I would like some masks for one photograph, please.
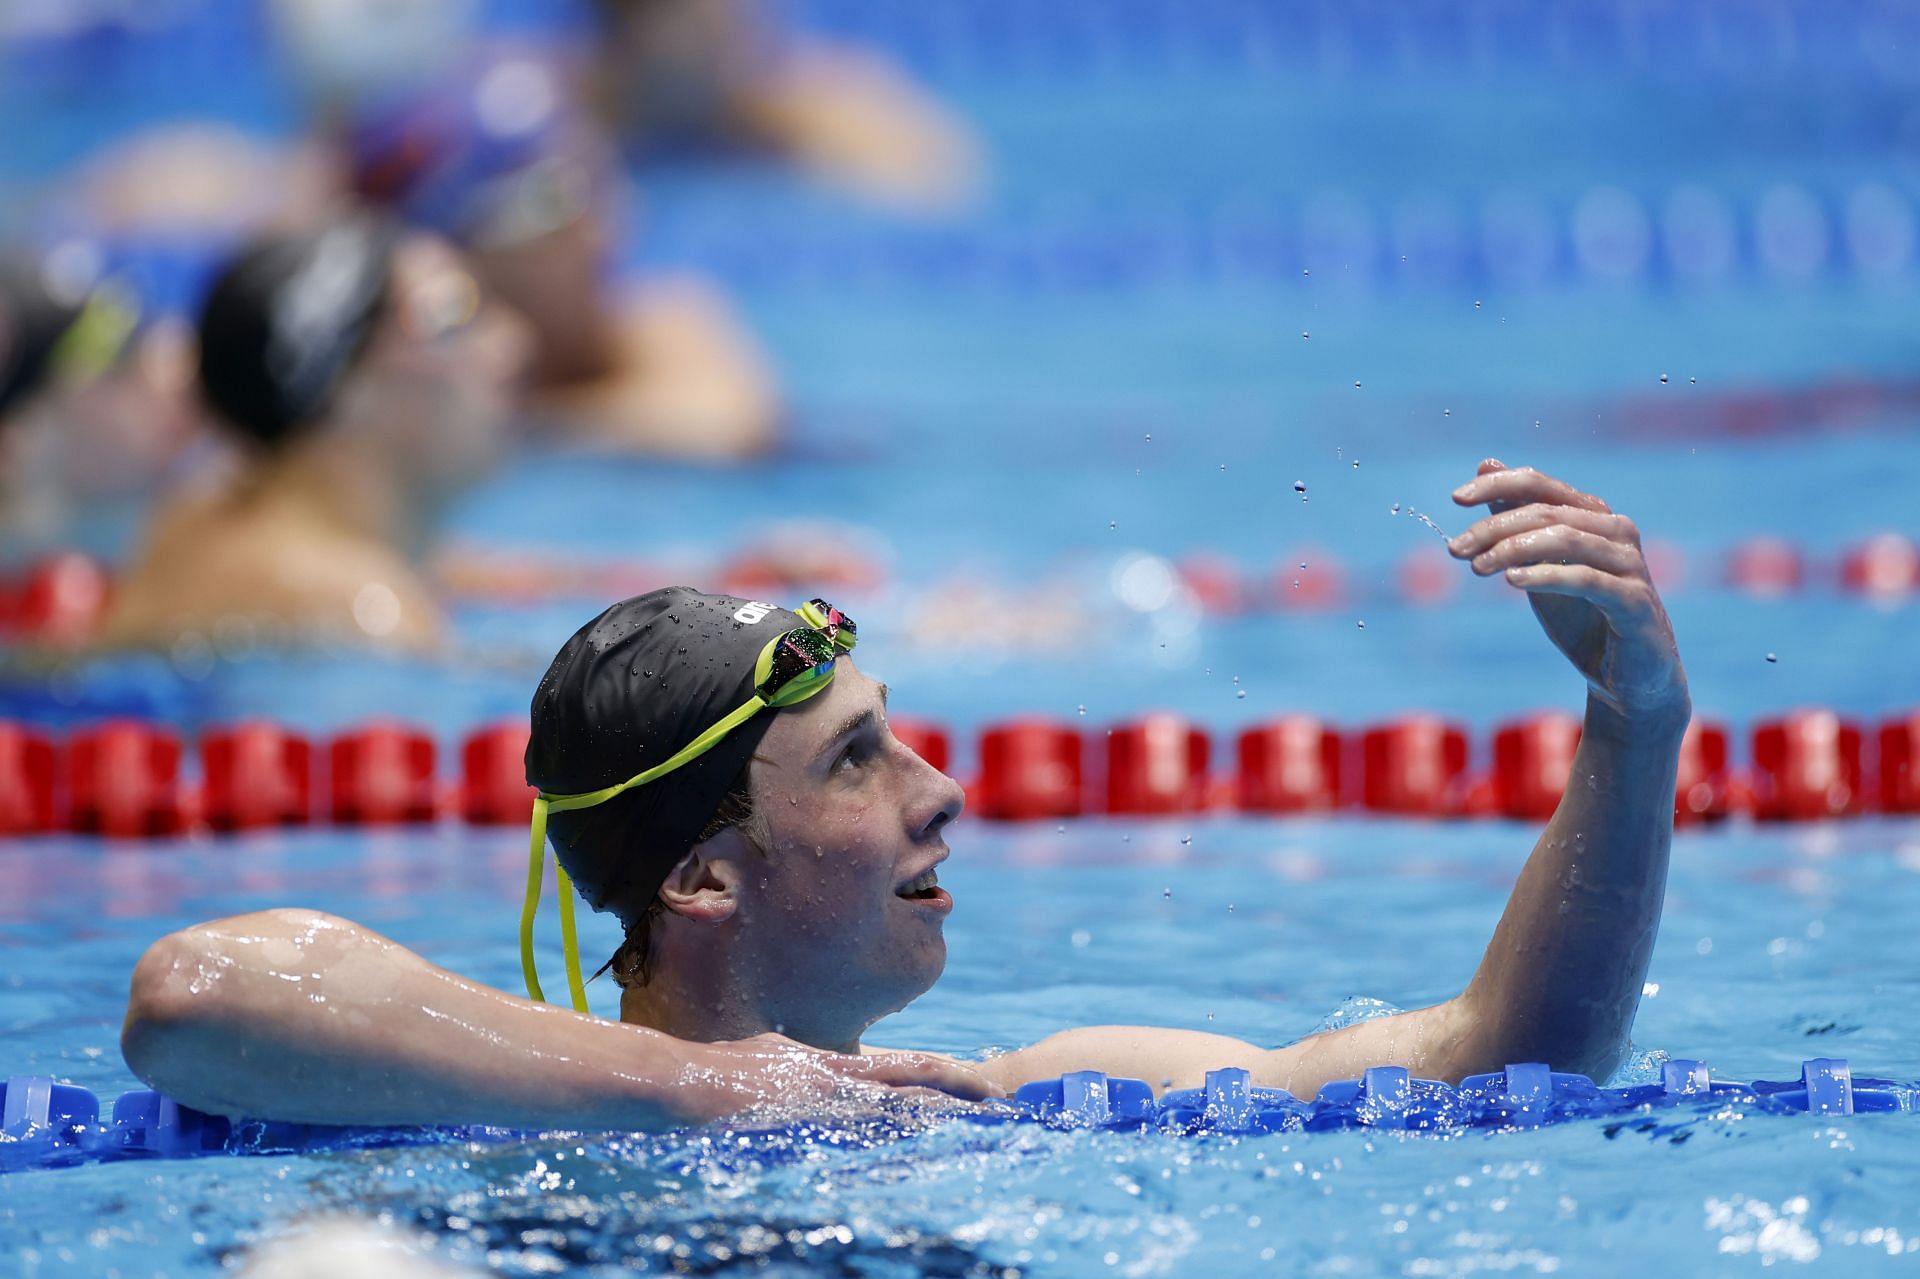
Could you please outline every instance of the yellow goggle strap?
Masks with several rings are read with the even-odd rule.
[[[527,888],[520,919],[520,937],[523,972],[530,998],[545,1003],[545,996],[538,977],[533,948],[533,928],[543,884],[545,853],[544,845],[549,801],[544,795],[535,798]],[[562,938],[571,1004],[578,1012],[589,1012],[578,953],[572,883],[564,867],[555,865]]]
[[[69,383],[85,382],[111,368],[125,350],[138,325],[140,312],[136,299],[117,286],[107,285],[95,290],[78,315],[56,342],[50,356],[50,368],[57,379]]]
[[[520,945],[523,974],[530,999],[545,1003],[545,996],[538,978],[533,947],[533,929],[542,887],[544,864],[548,801],[544,795],[537,795],[533,806],[531,847],[526,891],[520,918]]]

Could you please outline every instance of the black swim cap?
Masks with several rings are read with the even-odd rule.
[[[54,349],[79,316],[82,304],[59,299],[48,286],[43,273],[21,261],[0,262],[0,418],[35,391],[46,378]]]
[[[395,236],[388,223],[358,212],[314,230],[269,236],[253,243],[221,272],[207,299],[200,322],[200,381],[205,398],[231,428],[265,446],[277,446],[298,428],[323,416],[345,375],[369,341],[386,301]]]
[[[755,661],[769,640],[808,623],[787,610],[739,598],[704,594],[687,587],[669,587],[617,603],[574,634],[556,656],[534,695],[525,773],[530,784],[551,795],[585,793],[618,784],[668,759],[753,695]],[[586,902],[597,910],[611,910],[629,925],[644,912],[673,868],[691,848],[754,753],[773,716],[764,711],[735,729],[707,752],[664,776],[593,807],[550,814],[547,827],[557,858]]]

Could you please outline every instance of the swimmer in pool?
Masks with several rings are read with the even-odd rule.
[[[502,448],[529,345],[520,319],[485,295],[452,247],[424,233],[404,233],[369,213],[347,211],[310,230],[266,236],[240,253],[216,280],[203,311],[199,335],[199,387],[214,416],[244,454],[236,474],[171,499],[156,516],[139,555],[118,583],[99,641],[106,648],[171,646],[239,628],[264,640],[427,651],[442,640],[442,611],[418,564],[445,503],[493,466]]]
[[[10,552],[57,547],[71,535],[76,508],[136,495],[165,474],[195,437],[189,385],[191,345],[175,322],[147,313],[137,292],[78,253],[20,254],[0,260],[0,534]]]
[[[590,906],[618,914],[627,938],[608,964],[623,991],[619,1024],[499,993],[444,971],[350,922],[308,911],[274,911],[212,923],[160,940],[137,965],[123,1047],[131,1068],[152,1085],[202,1109],[324,1122],[635,1126],[701,1120],[779,1092],[777,1062],[815,1082],[802,1104],[857,1076],[978,1096],[1080,1068],[1193,1087],[1208,1069],[1235,1066],[1301,1097],[1381,1063],[1448,1081],[1527,1060],[1604,1079],[1622,1060],[1659,923],[1671,835],[1677,758],[1691,706],[1677,648],[1630,519],[1547,474],[1486,461],[1453,499],[1492,511],[1450,542],[1453,555],[1527,593],[1542,627],[1587,683],[1586,717],[1569,787],[1525,864],[1479,968],[1451,1000],[1268,1048],[1221,1035],[1143,1026],[1070,1027],[1035,1045],[971,1064],[867,1049],[867,1028],[931,988],[945,965],[944,918],[957,905],[937,883],[963,793],[888,732],[886,688],[852,663],[853,624],[816,601],[798,613],[675,587],[616,604],[577,633],[558,654],[535,695],[527,775],[537,787],[534,854],[539,866],[543,818],[565,878]],[[538,976],[522,943],[530,990]],[[575,961],[568,984],[582,1005]]]
[[[751,456],[773,446],[779,410],[771,376],[756,346],[719,292],[700,278],[656,271],[627,286],[616,278],[622,192],[607,138],[578,105],[561,67],[529,53],[487,58],[414,93],[372,101],[356,116],[349,146],[352,181],[359,194],[462,246],[485,286],[529,320],[535,339],[528,410],[534,425],[577,438],[641,452],[720,460]]]

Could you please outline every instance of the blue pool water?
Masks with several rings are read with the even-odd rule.
[[[1513,713],[1579,706],[1579,683],[1501,585],[1463,580],[1452,603],[1416,607],[1392,586],[1405,556],[1440,549],[1408,505],[1457,531],[1445,494],[1486,454],[1542,466],[1607,497],[1680,555],[1668,596],[1700,715],[1739,725],[1805,703],[1872,719],[1920,704],[1911,605],[1876,606],[1823,585],[1841,548],[1879,529],[1916,530],[1915,259],[1873,268],[1846,229],[1864,187],[1920,209],[1920,134],[1895,6],[1791,4],[1768,42],[1712,3],[1644,8],[1636,55],[1595,5],[1543,35],[1528,6],[1484,5],[1485,41],[1347,6],[1191,5],[1066,6],[1058,29],[990,0],[940,0],[891,21],[884,5],[822,0],[811,20],[890,42],[974,116],[994,154],[997,184],[978,213],[932,224],[865,211],[787,178],[715,169],[651,174],[636,264],[698,267],[728,284],[767,342],[796,406],[786,455],[736,472],[529,450],[455,512],[454,534],[473,550],[615,564],[642,558],[704,582],[735,550],[829,538],[856,544],[884,570],[879,585],[838,598],[862,621],[861,664],[892,682],[896,709],[951,725],[967,772],[972,728],[1032,710],[1100,727],[1152,707],[1173,707],[1220,734],[1284,709],[1357,725],[1417,707],[1484,729]],[[345,1211],[424,1231],[443,1257],[493,1269],[879,1275],[1729,1273],[1789,1264],[1847,1275],[1910,1270],[1920,1233],[1915,1118],[1701,1115],[1659,1134],[1596,1124],[1445,1140],[1362,1133],[1199,1140],[962,1125],[814,1140],[707,1133],[89,1167],[0,1177],[0,1254],[25,1274],[211,1274],[296,1220]],[[1341,817],[1325,821],[1083,821],[955,830],[948,976],[872,1041],[972,1054],[1090,1021],[1141,1020],[1285,1043],[1367,998],[1405,1007],[1452,995],[1472,971],[1535,832],[1517,824],[1427,825]],[[440,827],[106,845],[62,836],[0,845],[0,1069],[55,1074],[108,1096],[135,1085],[116,1053],[128,968],[160,933],[225,912],[299,903],[356,917],[458,972],[511,990],[523,834]],[[1861,1072],[1920,1078],[1910,921],[1920,912],[1920,825],[1890,818],[1780,829],[1742,823],[1680,835],[1630,1072],[1668,1055],[1701,1057],[1734,1077],[1794,1077],[1804,1056],[1846,1056]],[[477,721],[520,713],[552,649],[605,600],[581,592],[520,607],[470,597],[458,607],[459,654],[443,664],[269,656],[230,635],[192,652],[0,681],[0,713],[60,727],[131,709],[183,728],[263,713],[318,734],[385,713],[430,725],[448,749]],[[124,56],[121,98],[42,73],[0,81],[0,104],[55,121],[7,160],[0,192],[139,115],[140,94],[277,128],[288,106],[248,73],[211,104],[181,81],[193,58]],[[1120,587],[1129,569],[1206,550],[1281,581],[1301,562],[1344,570],[1349,594],[1333,608],[1225,620]],[[1782,601],[1736,595],[1717,580],[1726,548],[1765,533],[1805,549],[1819,580]],[[1799,393],[1842,382],[1880,388],[1875,408],[1841,413]],[[1686,258],[1716,208],[1732,220],[1722,257]],[[130,512],[87,529],[104,553],[123,549]],[[1740,396],[1793,404],[1779,419],[1730,413]],[[586,920],[588,954],[612,947],[605,920]]]
[[[0,1216],[27,1273],[208,1273],[223,1255],[319,1212],[362,1212],[430,1233],[439,1254],[517,1274],[544,1273],[554,1260],[706,1273],[795,1272],[813,1265],[838,1274],[1268,1273],[1270,1263],[1303,1273],[1612,1273],[1639,1265],[1667,1274],[1723,1274],[1767,1262],[1820,1262],[1836,1273],[1905,1272],[1920,1223],[1907,1190],[1918,1165],[1912,1115],[1819,1118],[1696,1114],[1656,1133],[1600,1123],[1448,1139],[1357,1133],[1206,1139],[947,1125],[917,1137],[860,1141],[696,1134],[616,1141],[566,1135],[502,1147],[449,1147],[88,1167],[8,1175],[0,1185]],[[1430,826],[1346,819],[1292,822],[1103,822],[956,831],[949,973],[931,995],[876,1029],[872,1041],[964,1052],[1017,1045],[1073,1023],[1143,1019],[1280,1043],[1309,1031],[1355,995],[1408,1006],[1450,995],[1475,963],[1533,832],[1517,825]],[[45,842],[0,853],[7,896],[0,1006],[13,1069],[59,1074],[108,1095],[132,1084],[115,1051],[128,960],[158,928],[269,902],[296,901],[355,915],[459,972],[512,989],[518,971],[510,940],[522,845],[513,833],[447,830],[388,837],[309,833],[165,848]],[[1916,1075],[1920,1038],[1909,1016],[1920,982],[1900,964],[1920,867],[1920,836],[1906,823],[1682,835],[1630,1072],[1665,1054],[1702,1056],[1731,1073],[1793,1078],[1804,1055],[1845,1055],[1859,1068]],[[591,927],[589,954],[612,943]]]

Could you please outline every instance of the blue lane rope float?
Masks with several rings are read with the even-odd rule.
[[[1511,1131],[1591,1119],[1618,1118],[1682,1107],[1742,1113],[1838,1116],[1888,1112],[1920,1113],[1920,1084],[1854,1076],[1843,1058],[1806,1059],[1799,1080],[1737,1082],[1715,1079],[1704,1062],[1668,1060],[1657,1082],[1602,1088],[1583,1075],[1554,1072],[1542,1064],[1515,1064],[1500,1072],[1467,1077],[1457,1086],[1413,1077],[1402,1067],[1374,1067],[1359,1079],[1327,1083],[1310,1103],[1279,1089],[1255,1087],[1244,1069],[1208,1071],[1203,1087],[1169,1091],[1156,1102],[1148,1082],[1085,1070],[1023,1085],[1009,1104],[967,1114],[979,1123],[1037,1122],[1050,1127],[1115,1131],[1152,1130],[1175,1135],[1249,1135],[1363,1129],[1448,1135],[1473,1131]],[[236,1121],[194,1110],[148,1089],[125,1093],[106,1114],[92,1091],[42,1076],[13,1076],[0,1089],[0,1172],[142,1158],[178,1158],[220,1154],[296,1153],[481,1139],[511,1139],[522,1134],[482,1128],[353,1128],[253,1120]]]

